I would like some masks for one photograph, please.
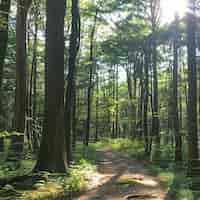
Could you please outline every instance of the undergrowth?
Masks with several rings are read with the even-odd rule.
[[[97,172],[95,163],[97,159],[95,147],[92,145],[87,148],[82,145],[77,145],[77,148],[74,154],[74,161],[68,170],[66,174],[51,174],[47,172],[42,172],[42,177],[44,176],[45,178],[36,182],[32,185],[31,180],[25,180],[20,183],[17,183],[17,187],[14,182],[12,185],[6,185],[0,189],[0,200],[16,200],[20,199],[25,200],[41,200],[52,199],[69,198],[73,194],[80,191],[80,190],[84,190],[87,186],[89,181],[95,174]],[[16,162],[7,161],[6,158],[7,150],[1,155],[0,164],[0,179],[8,179],[13,177],[20,176],[27,174],[34,176],[39,174],[30,174],[34,166],[36,161],[32,155],[27,152],[25,157],[20,161]]]
[[[186,162],[187,152],[183,150],[183,155],[184,161],[179,164],[178,169],[174,161],[174,148],[172,148],[171,143],[167,145],[161,142],[161,147],[162,151],[160,157],[156,162],[147,160],[149,170],[153,176],[157,177],[160,181],[163,186],[168,189],[166,200],[200,200],[200,188],[198,184],[195,189],[191,189],[192,180],[186,176],[187,163]],[[105,139],[93,145],[96,148],[107,148],[111,149],[115,151],[122,151],[130,157],[130,159],[141,160],[145,160],[146,158],[144,152],[144,143],[140,140],[118,139]],[[196,177],[196,181],[200,184],[200,177]],[[152,154],[154,154],[155,147],[153,144],[153,149]]]
[[[58,199],[62,199],[58,197],[63,195],[69,200],[71,195],[87,188],[88,182],[97,172],[96,163],[104,158],[98,157],[96,153],[99,149],[110,149],[114,151],[121,151],[128,155],[131,159],[139,160],[145,160],[144,149],[144,142],[136,140],[134,141],[127,139],[103,139],[102,141],[88,145],[90,147],[86,147],[81,144],[77,144],[74,154],[74,161],[69,169],[67,174],[50,174],[46,172],[43,172],[47,178],[39,181],[26,190],[15,189],[15,186],[9,184],[0,189],[0,200],[20,199],[25,200],[35,200]],[[152,175],[158,178],[163,187],[168,188],[168,192],[166,200],[200,200],[199,189],[193,190],[190,189],[191,181],[186,175],[186,162],[182,162],[178,170],[173,160],[173,152],[169,145],[162,145],[161,146],[162,151],[160,160],[156,162],[147,161],[146,163]],[[26,155],[20,162],[5,162],[5,158],[7,154],[7,150],[1,155],[0,162],[0,179],[5,178],[23,175],[31,171],[35,163],[35,159],[28,152]]]

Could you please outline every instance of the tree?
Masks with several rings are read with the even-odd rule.
[[[69,65],[68,70],[67,87],[65,103],[65,126],[66,136],[67,156],[68,161],[69,163],[72,159],[71,150],[71,139],[73,128],[72,124],[73,120],[73,114],[75,114],[75,103],[76,83],[75,77],[76,67],[76,59],[78,52],[80,44],[80,20],[79,9],[78,0],[72,0],[72,9],[71,7],[72,19],[71,26],[72,26],[70,38],[69,57],[69,62],[68,60]]]
[[[17,9],[16,30],[16,84],[15,105],[15,129],[17,132],[24,133],[25,131],[26,122],[27,94],[27,65],[26,58],[27,60],[26,45],[26,40],[27,16],[29,8],[31,4],[32,0],[22,1],[24,0],[18,0],[17,3]],[[19,153],[23,151],[23,145],[24,137],[22,136],[16,136],[18,137],[13,137],[12,142],[12,148],[18,152],[20,152]]]
[[[32,59],[30,77],[29,95],[29,99],[28,106],[29,106],[28,110],[28,114],[29,120],[27,123],[27,131],[28,131],[27,135],[31,137],[32,137],[33,149],[35,151],[37,151],[39,147],[39,142],[36,129],[34,125],[36,124],[36,112],[37,104],[36,106],[37,100],[37,79],[38,57],[37,52],[38,54],[38,34],[39,24],[40,6],[40,2],[37,0],[33,0],[33,30],[33,46]]]
[[[159,119],[158,100],[158,84],[157,65],[157,32],[159,20],[160,4],[160,0],[152,0],[150,4],[150,9],[151,11],[150,18],[152,33],[152,58],[153,84],[153,104],[152,108],[153,112],[152,121],[152,130],[154,136],[155,134],[156,152],[156,159],[159,159],[160,153],[160,127]]]
[[[8,21],[10,6],[10,0],[2,0],[0,3],[0,132],[3,128],[1,122],[3,121],[2,118],[2,108],[1,104],[2,96],[2,87],[3,71],[4,61],[6,53],[8,38]],[[0,138],[0,150],[2,150],[3,146],[3,140],[4,139]]]
[[[147,38],[146,44],[144,46],[144,65],[144,100],[143,117],[143,122],[145,145],[145,154],[148,156],[150,156],[149,139],[148,121],[148,112],[149,94],[149,68],[150,58],[150,54],[148,46],[149,46],[149,42]]]
[[[182,161],[182,139],[180,134],[179,125],[179,121],[178,102],[178,35],[178,16],[176,16],[175,19],[174,28],[173,47],[173,110],[172,108],[173,114],[173,128],[175,135],[175,161],[179,161],[178,162]]]
[[[198,144],[198,140],[197,119],[197,87],[196,66],[196,44],[195,40],[196,34],[196,27],[195,6],[195,0],[189,0],[188,3],[190,12],[187,13],[187,42],[188,64],[188,175],[196,175],[197,170],[199,170],[198,159],[199,159]]]
[[[93,82],[94,66],[94,39],[96,28],[97,19],[98,15],[98,9],[96,9],[96,12],[94,18],[94,23],[92,27],[90,38],[90,53],[89,62],[90,60],[89,69],[89,79],[87,93],[87,113],[86,130],[86,134],[84,140],[85,145],[88,146],[89,142],[90,132],[91,111],[92,95]]]
[[[95,135],[94,142],[97,142],[99,137],[99,75],[97,70],[96,75],[96,117],[95,115],[96,119],[96,126]],[[97,69],[98,71],[98,68]]]
[[[115,79],[116,77],[115,83],[116,81],[116,87],[115,85],[116,89],[115,87],[116,91],[116,94],[115,99],[116,103],[115,110],[116,114],[115,112],[115,132],[116,130],[115,135],[116,138],[119,137],[120,132],[119,127],[119,67],[117,63],[115,66],[116,73],[115,71],[116,74]]]
[[[47,8],[46,15],[47,19],[46,26],[46,72],[46,79],[45,92],[46,90],[45,99],[45,113],[44,130],[37,162],[35,167],[35,171],[65,172],[67,167],[66,156],[65,136],[64,131],[64,28],[65,6],[65,0],[53,1],[55,0],[47,0],[46,7]]]

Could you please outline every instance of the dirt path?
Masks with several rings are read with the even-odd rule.
[[[159,180],[156,178],[151,176],[150,172],[148,170],[148,163],[144,161],[138,161],[130,160],[125,154],[108,150],[100,150],[97,155],[104,159],[98,164],[98,168],[99,174],[90,184],[90,188],[85,192],[78,197],[72,199],[75,200],[124,200],[128,199],[133,200],[164,200],[167,192],[166,189],[161,186]]]

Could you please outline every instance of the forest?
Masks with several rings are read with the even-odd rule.
[[[0,0],[0,200],[141,200],[200,200],[200,55],[200,0],[194,0],[7,0]]]

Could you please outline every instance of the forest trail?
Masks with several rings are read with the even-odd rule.
[[[99,176],[96,180],[96,184],[91,182],[90,187],[91,188],[84,192],[78,197],[72,199],[74,200],[135,200],[162,200],[166,199],[167,190],[162,186],[157,178],[152,176],[148,168],[148,161],[141,161],[131,160],[125,153],[112,151],[112,150],[105,149],[98,151],[98,156],[103,159],[98,164],[98,168]]]

